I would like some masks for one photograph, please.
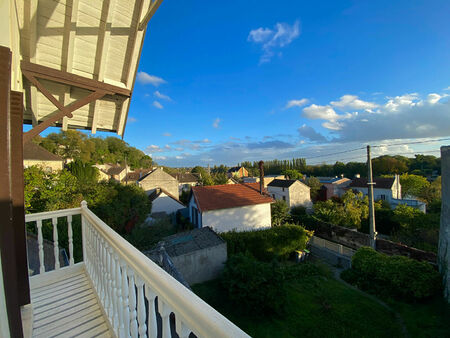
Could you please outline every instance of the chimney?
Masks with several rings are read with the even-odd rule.
[[[263,161],[259,161],[259,165],[260,177],[260,192],[261,196],[263,194],[264,184],[264,166],[263,168],[264,163]]]

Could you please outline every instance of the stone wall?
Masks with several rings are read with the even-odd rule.
[[[370,246],[370,238],[368,234],[355,231],[347,228],[329,224],[314,218],[309,224],[308,228],[314,231],[314,235],[354,249],[357,249],[363,246]],[[406,256],[416,260],[425,261],[436,264],[437,259],[436,254],[417,249],[398,243],[382,239],[377,239],[376,243],[377,251],[390,255],[397,255]]]

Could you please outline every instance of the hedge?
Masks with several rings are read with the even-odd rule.
[[[422,262],[402,256],[390,256],[377,252],[371,248],[365,247],[361,247],[352,258],[352,269],[343,272],[341,276],[344,280],[356,285],[360,288],[369,292],[405,300],[421,300],[435,295],[440,292],[441,286],[441,279],[440,275],[430,263]]]
[[[291,253],[297,250],[304,250],[309,240],[314,232],[305,230],[302,226],[287,224],[282,226],[267,229],[245,232],[230,232],[221,234],[221,236],[227,243],[228,255],[243,253],[249,253],[259,260],[264,261],[270,261],[274,259],[284,260],[288,258]]]

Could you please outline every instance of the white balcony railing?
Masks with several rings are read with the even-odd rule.
[[[158,333],[165,337],[173,337],[175,332],[181,337],[189,337],[191,333],[198,337],[249,337],[244,332],[176,280],[120,236],[92,212],[88,208],[86,202],[82,202],[81,208],[77,208],[57,211],[26,215],[26,222],[36,222],[38,238],[40,274],[45,274],[42,221],[52,219],[54,245],[55,269],[69,269],[74,264],[72,216],[81,214],[82,230],[83,265],[111,327],[118,337],[157,337]],[[67,217],[69,260],[69,268],[60,268],[57,224],[60,217]]]

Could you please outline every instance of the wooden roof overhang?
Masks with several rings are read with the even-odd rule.
[[[15,0],[20,34],[20,61],[16,62],[21,79],[24,95],[24,124],[33,124],[33,129],[24,134],[24,142],[30,139],[50,126],[60,126],[64,130],[70,128],[91,130],[93,134],[98,130],[113,132],[123,136],[130,104],[130,99],[134,84],[147,24],[163,0],[106,0],[102,1],[82,0]]]

